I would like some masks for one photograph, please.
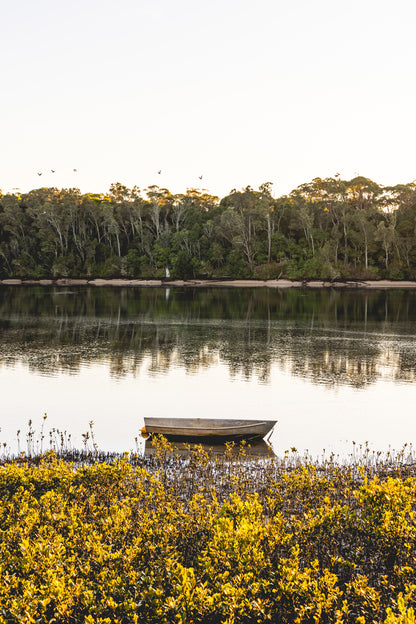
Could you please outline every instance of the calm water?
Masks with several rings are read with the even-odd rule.
[[[272,441],[277,454],[293,446],[316,455],[324,449],[347,453],[353,442],[369,441],[373,448],[383,450],[416,440],[416,293],[410,291],[390,292],[233,289],[193,289],[25,288],[1,287],[0,292],[0,389],[1,393],[0,442],[16,448],[16,430],[21,429],[23,441],[30,418],[38,436],[44,413],[48,413],[44,431],[55,429],[71,433],[74,446],[82,447],[82,436],[93,419],[96,441],[101,449],[120,451],[133,449],[145,415],[266,418],[279,420]]]

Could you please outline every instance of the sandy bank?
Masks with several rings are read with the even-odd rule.
[[[311,281],[294,281],[282,279],[276,280],[229,280],[225,281],[217,280],[163,280],[153,279],[149,280],[139,279],[92,279],[94,280],[65,278],[53,280],[52,279],[36,280],[6,279],[0,281],[0,285],[18,285],[67,286],[125,287],[191,287],[195,288],[202,287],[235,288],[269,288],[276,289],[299,288],[317,289],[322,288],[349,289],[416,289],[416,281],[393,281],[389,280],[369,281],[355,281],[335,282],[315,280]]]

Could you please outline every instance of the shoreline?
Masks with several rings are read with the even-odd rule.
[[[60,278],[56,279],[26,280],[22,279],[6,279],[0,280],[0,286],[32,286],[36,285],[47,286],[85,286],[108,287],[163,287],[167,288],[174,287],[203,288],[261,288],[280,289],[297,288],[320,289],[324,288],[339,289],[416,289],[416,281],[368,280],[348,280],[344,282],[336,281],[332,282],[323,280],[295,281],[285,279],[271,280],[201,280],[197,279],[191,280],[139,279],[82,279]]]

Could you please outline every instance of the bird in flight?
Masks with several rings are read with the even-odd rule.
[[[56,173],[54,172],[56,171],[51,169],[51,173]]]
[[[73,172],[77,172],[77,168],[76,170],[74,167]]]
[[[203,177],[203,175],[200,175],[199,178],[201,181]]]
[[[158,170],[158,174],[161,174],[162,172],[162,170]]]
[[[38,172],[37,175],[40,176],[42,175],[42,172]]]

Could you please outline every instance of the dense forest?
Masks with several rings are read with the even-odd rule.
[[[416,182],[388,187],[380,185],[363,176],[346,181],[337,176],[325,179],[317,178],[278,198],[273,198],[270,183],[263,183],[257,191],[248,186],[241,191],[233,190],[221,200],[201,190],[190,189],[184,194],[173,194],[166,189],[154,185],[142,191],[136,187],[130,189],[119,183],[112,184],[108,194],[83,194],[77,189],[39,188],[24,194],[0,194],[0,278],[13,277],[36,279],[66,277],[164,277],[166,267],[174,278],[338,279],[416,279]]]

